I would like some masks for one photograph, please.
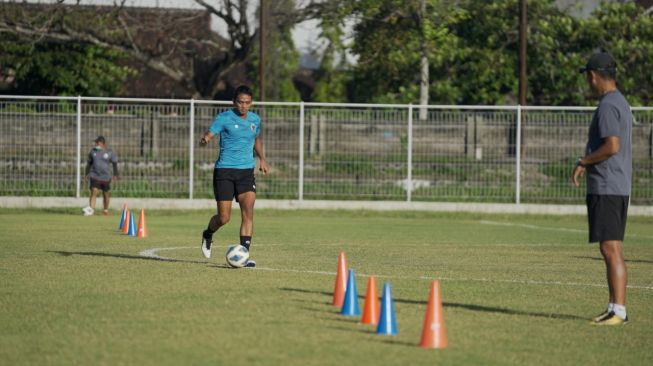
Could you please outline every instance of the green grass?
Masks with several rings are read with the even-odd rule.
[[[216,235],[217,244],[212,261],[202,259],[198,245],[199,235],[212,211],[147,211],[150,236],[142,240],[117,234],[119,215],[84,218],[75,210],[0,210],[0,365],[28,365],[393,365],[653,365],[653,219],[630,217],[625,249],[629,273],[628,309],[631,323],[624,327],[606,328],[591,326],[587,320],[604,309],[607,298],[604,269],[597,246],[586,244],[584,216],[521,216],[403,212],[391,213],[328,211],[256,211],[253,256],[259,263],[258,270],[226,269],[222,256],[225,246],[238,240],[239,215]],[[379,289],[386,280],[392,286],[399,332],[398,336],[380,336],[369,326],[358,324],[357,319],[341,316],[331,303],[338,254],[343,249],[350,267],[356,270],[360,297],[364,297],[367,275],[376,275]],[[449,348],[442,350],[422,350],[418,346],[431,278],[440,278]],[[155,253],[175,261],[142,258],[138,252],[152,248],[178,248]]]

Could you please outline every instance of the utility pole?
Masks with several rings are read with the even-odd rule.
[[[527,17],[527,0],[520,0],[519,32],[519,104],[523,106],[526,105],[527,87],[527,43],[528,33],[527,26],[528,22]]]
[[[268,18],[267,3],[265,0],[260,0],[260,14],[259,35],[260,45],[259,76],[259,89],[260,101],[265,101],[265,69],[266,61],[265,56],[267,44],[266,43],[267,19]]]
[[[419,120],[426,120],[428,111],[426,107],[429,102],[429,65],[427,49],[427,45],[425,31],[425,23],[424,25],[426,14],[426,0],[421,0],[420,9],[420,15],[419,17],[420,21],[421,51],[421,61],[420,84],[420,99]]]

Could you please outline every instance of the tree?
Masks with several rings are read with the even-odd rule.
[[[0,64],[4,70],[12,70],[14,80],[7,87],[6,93],[25,95],[83,95],[106,96],[115,95],[120,89],[125,79],[133,73],[129,68],[115,64],[123,56],[118,52],[91,45],[49,42],[26,43],[13,36],[9,35],[0,41]]]
[[[632,105],[639,105],[650,106],[653,102],[653,74],[651,70],[651,60],[653,60],[653,13],[650,8],[647,10],[633,2],[623,4],[619,3],[604,4],[595,11],[590,18],[583,20],[579,37],[585,46],[583,54],[584,60],[593,51],[600,47],[612,53],[618,63],[618,86],[624,93]]]
[[[432,104],[516,104],[518,92],[518,25],[519,9],[517,0],[462,0],[454,2],[432,0],[426,1],[426,20],[420,33],[415,17],[419,1],[379,0],[359,0],[352,2],[351,13],[358,17],[352,50],[358,58],[349,87],[351,100],[362,102],[417,102],[419,93],[420,39],[426,40],[430,79],[429,96]],[[653,59],[653,17],[633,2],[603,4],[587,19],[578,19],[558,8],[553,0],[530,0],[529,5],[528,65],[528,105],[590,105],[595,103],[589,95],[585,79],[577,71],[592,53],[601,48],[611,51],[620,62],[619,85],[634,105],[651,103],[653,96],[653,75],[648,68],[648,60]]]
[[[191,13],[185,18],[178,17],[179,11],[159,9],[156,17],[144,19],[133,16],[135,10],[124,5],[127,0],[122,0],[114,6],[95,7],[60,0],[52,4],[30,4],[11,2],[0,3],[0,34],[11,35],[30,42],[55,41],[65,43],[81,43],[118,51],[169,77],[193,92],[195,97],[211,98],[226,90],[225,77],[237,67],[243,67],[251,57],[259,32],[246,15],[251,3],[247,0],[218,0],[212,1],[194,0],[204,11]],[[193,17],[214,16],[226,25],[228,36],[226,41],[205,30],[199,30],[199,34],[179,36],[174,31],[180,27],[192,27]],[[332,4],[310,0],[300,9],[293,9],[278,18],[279,26],[287,29],[292,25],[318,15]]]
[[[347,91],[347,86],[351,79],[351,74],[346,59],[347,45],[343,43],[343,22],[349,11],[348,7],[342,7],[327,16],[322,16],[320,22],[321,38],[325,40],[325,46],[321,53],[321,60],[319,68],[314,74],[315,80],[315,87],[313,91],[311,99],[320,102],[344,102],[348,100]]]
[[[392,0],[375,1],[371,0],[360,0],[353,3],[353,12],[359,20],[354,29],[355,39],[352,51],[358,58],[358,62],[354,69],[354,76],[351,87],[354,100],[363,102],[367,101],[384,102],[414,102],[419,100],[420,69],[422,52],[425,51],[429,58],[431,80],[430,89],[437,95],[439,91],[449,89],[450,79],[440,78],[432,69],[444,66],[452,54],[449,50],[456,47],[457,39],[450,31],[450,25],[455,23],[464,15],[464,11],[451,2],[440,0],[426,0],[426,10],[423,15],[421,0],[406,1]]]

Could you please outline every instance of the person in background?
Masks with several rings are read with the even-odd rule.
[[[617,67],[615,59],[608,52],[600,52],[591,56],[585,67],[580,70],[585,75],[591,91],[599,100],[599,106],[595,109],[589,131],[585,154],[577,159],[571,179],[573,184],[578,187],[580,177],[587,172],[587,205],[590,243],[598,242],[606,267],[609,296],[608,304],[604,312],[595,317],[591,323],[598,325],[622,325],[628,323],[626,308],[627,271],[622,248],[626,225],[632,176],[632,130],[633,118],[630,106],[616,85],[616,75]]]
[[[90,180],[90,191],[89,206],[82,209],[84,216],[92,216],[95,211],[96,201],[99,189],[103,191],[103,215],[108,215],[110,199],[111,182],[115,183],[118,178],[117,156],[112,150],[106,147],[106,139],[102,136],[98,136],[95,140],[96,146],[89,152],[86,167],[84,181]]]

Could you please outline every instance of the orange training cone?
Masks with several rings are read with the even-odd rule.
[[[146,225],[145,214],[144,209],[141,209],[137,229],[137,233],[136,237],[143,238],[147,237],[148,233],[147,227]]]
[[[127,235],[129,232],[129,225],[131,213],[129,210],[126,210],[124,225],[123,225],[121,233],[125,235]]]
[[[446,330],[443,315],[443,308],[441,298],[441,294],[438,280],[432,282],[422,334],[420,344],[419,346],[423,348],[446,348],[448,344],[446,334]]]
[[[343,303],[344,299],[348,276],[347,273],[347,267],[344,252],[340,252],[338,260],[338,264],[336,278],[335,286],[333,296],[333,305],[342,308]]]
[[[377,325],[378,323],[380,312],[380,303],[377,295],[376,282],[374,276],[370,276],[368,280],[367,288],[366,292],[365,303],[363,313],[361,320],[362,323],[365,324]]]

